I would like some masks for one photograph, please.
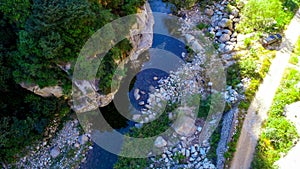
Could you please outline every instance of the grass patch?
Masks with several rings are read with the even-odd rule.
[[[300,89],[294,86],[300,81],[300,72],[294,69],[287,69],[285,73],[282,81],[280,86],[277,91],[272,104],[270,111],[268,112],[269,118],[264,126],[263,130],[258,143],[252,164],[252,168],[274,168],[273,163],[280,158],[280,153],[285,153],[293,147],[295,139],[297,139],[298,135],[295,127],[287,120],[283,117],[284,107],[287,105],[300,100]]]
[[[169,120],[168,116],[168,112],[172,112],[176,109],[178,105],[176,104],[168,104],[165,111],[163,112],[159,118],[149,123],[144,124],[141,128],[132,128],[131,133],[130,131],[129,136],[137,138],[145,138],[154,136],[164,132],[166,130],[170,127],[169,124],[171,124],[171,120]],[[137,158],[119,157],[118,162],[114,165],[114,169],[133,169],[131,168],[143,169],[147,167],[150,163],[149,159],[147,158]],[[124,145],[123,146],[122,151],[125,152],[129,149],[132,150],[132,146],[130,141],[129,141]],[[142,147],[145,148],[147,152],[151,148],[147,147]],[[139,149],[137,149],[137,151],[142,151]]]
[[[211,160],[212,160],[212,162],[216,164],[217,159],[217,155],[216,150],[218,146],[218,144],[220,140],[221,134],[222,122],[221,120],[218,126],[213,133],[210,138],[210,148],[207,154],[207,158]]]
[[[292,54],[290,59],[289,62],[290,63],[296,65],[299,63],[300,51],[300,37],[298,37],[298,39],[295,45],[295,47]]]
[[[204,23],[200,23],[197,25],[197,29],[198,28],[201,30],[205,28],[209,28],[209,25]]]
[[[299,6],[300,0],[249,0],[242,10],[242,19],[240,23],[237,27],[237,31],[249,33],[255,30],[272,32],[284,29],[286,25],[290,22]]]

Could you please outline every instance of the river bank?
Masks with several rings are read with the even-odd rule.
[[[225,13],[225,6],[229,3],[226,1],[211,6],[207,6],[204,13],[199,10],[199,6],[195,6],[192,10],[188,10],[180,11],[180,15],[184,16],[177,21],[181,24],[180,32],[182,37],[196,53],[192,54],[194,59],[189,63],[183,66],[178,70],[173,72],[164,80],[158,75],[154,80],[158,82],[159,87],[151,94],[143,100],[144,104],[141,106],[147,105],[152,106],[158,103],[163,99],[180,100],[182,96],[176,89],[184,88],[186,93],[201,94],[206,97],[210,91],[209,88],[216,84],[211,83],[207,77],[203,76],[205,69],[199,66],[205,64],[205,58],[202,57],[205,52],[201,43],[195,41],[196,37],[204,34],[200,31],[194,28],[201,23],[212,25],[207,29],[209,33],[215,35],[213,41],[218,43],[218,49],[222,54],[223,61],[227,67],[234,63],[231,53],[236,45],[236,34],[234,31],[234,26],[236,17],[234,12],[232,16]],[[150,167],[162,167],[167,166],[193,168],[216,168],[206,156],[210,148],[208,137],[205,137],[204,142],[199,143],[198,139],[201,133],[205,133],[207,127],[202,123],[203,119],[198,119],[196,125],[187,126],[190,129],[186,130],[182,126],[172,127],[178,135],[174,137],[182,136],[177,144],[168,145],[168,140],[164,139],[158,139],[162,142],[167,144],[159,148],[166,149],[160,159],[154,161]],[[89,134],[80,134],[77,132],[78,122],[75,121],[65,123],[66,132],[64,128],[60,133],[73,133],[72,139],[58,134],[56,138],[64,138],[73,140],[69,142],[63,139],[61,141],[69,146],[75,147],[75,151],[69,154],[71,156],[75,155],[76,158],[81,156],[71,164],[75,166],[80,162],[86,161],[86,150],[92,149]],[[47,166],[51,163],[60,167],[66,167],[61,162],[68,159],[64,156],[59,160],[60,155],[67,153],[63,147],[54,143],[42,150],[46,156],[38,155],[43,158],[31,163],[42,166]],[[227,103],[236,103],[240,97],[238,93],[240,89],[228,87],[223,91],[226,96]],[[143,117],[143,123],[155,118],[154,111],[148,109],[145,113],[145,117]],[[181,164],[172,157],[179,153],[183,155],[187,164]],[[140,89],[136,90],[134,89],[132,94],[135,99],[139,96],[133,93],[142,93]],[[174,112],[170,112],[169,116],[171,119],[176,116]],[[190,114],[191,117],[184,119],[189,121],[192,118],[198,118],[194,115]],[[180,52],[182,58],[189,54]],[[31,159],[25,158],[24,163],[28,163]],[[80,143],[82,138],[87,141],[83,144]],[[218,119],[222,118],[222,114],[218,114]],[[137,103],[141,105],[141,101]],[[112,160],[112,164],[116,160]],[[35,156],[32,158],[39,158]],[[207,38],[208,41],[212,40]]]

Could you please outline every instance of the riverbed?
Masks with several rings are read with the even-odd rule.
[[[164,32],[164,35],[160,34],[153,34],[153,41],[151,49],[139,58],[143,62],[141,69],[132,80],[124,80],[121,85],[119,92],[115,95],[115,99],[120,98],[129,98],[128,104],[122,104],[123,109],[127,109],[131,113],[145,109],[145,104],[148,98],[148,94],[154,89],[158,88],[158,80],[168,78],[169,72],[164,71],[164,70],[175,71],[179,66],[183,64],[182,53],[186,53],[185,44],[176,38],[169,36],[169,32],[172,28],[172,25],[168,25],[164,20],[167,18],[162,18],[158,13],[171,14],[173,5],[161,1],[163,0],[150,0],[149,3],[154,14],[154,18],[155,22],[154,27],[154,32]],[[82,164],[80,168],[107,169],[112,169],[114,164],[118,161],[118,156],[107,151],[94,143],[93,145],[93,149],[89,151],[86,161]],[[135,122],[130,121],[119,114],[114,105],[112,101],[108,106],[99,109],[108,123],[116,130],[122,134],[130,132],[130,128],[135,126]],[[163,50],[168,52],[172,55],[175,55],[179,58],[171,60],[165,56]],[[143,93],[138,100],[134,97],[134,93],[137,89]],[[123,92],[130,86],[129,92]],[[161,67],[165,67],[162,70],[154,67]],[[128,70],[127,73],[131,73],[132,70]]]

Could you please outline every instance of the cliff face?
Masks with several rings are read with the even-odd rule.
[[[136,23],[132,25],[129,36],[129,41],[130,39],[132,45],[132,49],[129,55],[129,60],[135,63],[131,65],[141,65],[137,59],[140,54],[151,47],[153,38],[153,30],[154,20],[150,6],[148,2],[146,2],[137,15],[137,19]],[[106,105],[111,102],[115,94],[118,90],[118,87],[112,92],[106,95],[102,95],[96,92],[97,88],[95,82],[83,80],[79,81],[74,81],[72,86],[77,88],[76,92],[73,91],[73,96],[72,101],[76,103],[72,105],[72,109],[78,112],[84,112],[89,110],[93,110]],[[19,84],[24,88],[33,92],[38,95],[44,97],[48,97],[53,95],[56,97],[61,97],[63,94],[63,89],[59,86],[52,86],[46,87],[41,89],[38,85],[31,84],[29,85],[25,83]],[[63,70],[63,66],[59,66],[62,68]]]
[[[54,96],[58,98],[62,96],[63,95],[63,91],[62,87],[58,86],[52,86],[41,88],[37,85],[28,84],[24,83],[19,84],[24,88],[34,93],[43,97],[47,97]]]
[[[129,39],[133,47],[129,55],[129,59],[125,62],[131,61],[132,62],[131,66],[139,67],[142,65],[138,59],[139,54],[145,51],[151,47],[153,38],[153,30],[154,20],[150,6],[148,2],[146,2],[137,15],[137,23],[133,24],[129,35]],[[78,113],[97,109],[98,107],[102,107],[108,105],[112,100],[120,87],[117,87],[110,93],[106,95],[102,95],[96,92],[96,86],[93,82],[83,80],[79,81],[73,81],[73,87],[75,86],[78,90],[73,93],[73,105],[72,109]],[[121,81],[122,76],[117,80]]]
[[[136,23],[132,25],[129,36],[129,41],[130,39],[132,45],[132,49],[126,62],[131,61],[133,66],[140,67],[142,63],[138,60],[138,56],[145,51],[151,47],[153,38],[153,30],[154,20],[150,6],[147,1],[144,6],[143,6],[138,14],[137,13]],[[75,80],[77,81],[73,81],[73,89],[75,86],[76,90],[73,90],[73,96],[72,100],[73,102],[72,109],[78,112],[85,112],[91,110],[97,109],[99,107],[103,107],[110,103],[115,95],[119,88],[117,87],[110,93],[106,95],[102,95],[97,92],[97,86],[94,81],[80,80],[81,81]],[[117,80],[121,81],[122,76]]]
[[[137,60],[138,56],[143,52],[151,47],[153,39],[153,32],[154,18],[152,14],[152,11],[148,2],[146,2],[141,11],[137,16],[137,21],[132,27],[130,34],[130,42],[131,40],[133,46],[133,50],[131,51],[130,58],[132,60]]]

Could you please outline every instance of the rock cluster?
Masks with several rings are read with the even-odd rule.
[[[92,148],[86,142],[90,141],[89,134],[84,134],[80,135],[80,131],[78,129],[78,120],[74,120],[72,121],[68,121],[60,131],[49,141],[45,141],[36,143],[37,146],[32,146],[28,154],[20,159],[15,165],[15,167],[20,168],[70,168],[75,167],[85,160],[85,154],[88,149]]]
[[[214,37],[214,41],[219,44],[219,48],[218,50],[222,53],[230,53],[235,47],[237,40],[237,34],[235,31],[236,24],[240,22],[239,14],[239,10],[237,7],[230,5],[229,1],[225,0],[224,0],[219,3],[215,3],[214,5],[209,6],[205,9],[205,13],[207,16],[211,16],[210,28],[209,26],[208,31],[211,35],[215,36]]]
[[[199,146],[199,135],[202,129],[201,122],[197,121],[196,124],[196,129],[191,135],[186,137],[181,135],[180,140],[176,145],[170,146],[166,145],[162,147],[164,151],[160,158],[149,158],[153,162],[148,168],[170,168],[174,169],[181,168],[188,168],[195,169],[193,168],[202,169],[212,169],[216,168],[212,163],[206,156],[210,148],[209,144],[206,140]],[[164,143],[169,142],[160,136],[155,140]]]
[[[205,82],[203,74],[199,74],[193,78],[189,79],[183,78],[184,86],[178,79],[183,77],[193,75],[195,75],[188,71],[196,67],[199,68],[205,61],[201,52],[203,52],[203,45],[196,41],[194,36],[195,32],[193,29],[198,23],[207,21],[211,24],[207,31],[214,36],[214,42],[219,44],[219,49],[217,50],[221,53],[222,59],[226,67],[230,66],[235,63],[232,52],[234,49],[237,42],[237,38],[238,34],[235,30],[236,25],[239,21],[239,8],[229,5],[228,1],[225,0],[208,7],[204,10],[205,16],[196,8],[189,11],[183,11],[185,17],[180,19],[180,21],[184,21],[181,28],[179,30],[185,38],[187,42],[196,54],[194,59],[190,65],[186,66],[186,73],[179,77],[180,71],[171,73],[167,80],[160,80],[161,84],[159,89],[155,89],[162,95],[164,94],[169,97],[163,99],[179,99],[180,101],[181,95],[180,94],[182,86],[185,88],[189,88],[187,84],[193,85],[192,81]],[[161,137],[157,138],[155,146],[160,148],[164,147],[164,152],[159,160],[152,158],[153,163],[149,168],[217,168],[205,157],[210,147],[208,143],[201,145],[198,144],[199,133],[201,132],[202,126],[195,126],[191,125],[192,130],[185,130],[183,134],[181,128],[185,126],[183,125],[175,129],[176,133],[182,136],[178,144],[170,145],[168,139]],[[222,136],[223,140],[220,144],[219,152],[222,152],[222,157],[227,148],[227,144],[232,133],[232,123],[235,123],[236,109],[234,109],[225,115],[224,123],[228,122],[228,124],[223,126],[224,133]],[[233,105],[237,104],[239,100],[244,99],[244,96],[239,94],[243,92],[244,88],[244,84],[240,83],[234,89],[231,85],[227,87],[225,93],[225,99],[227,103]],[[205,91],[203,87],[197,90],[200,94]],[[198,138],[193,141],[188,143],[184,142],[187,140],[194,140],[191,138]],[[174,114],[170,113],[168,118],[173,119]],[[213,85],[210,81],[206,86]],[[150,106],[152,102],[154,99],[149,101]],[[230,7],[230,11],[225,8]],[[202,70],[198,72],[203,72],[206,70]],[[153,99],[157,96],[154,94]],[[186,56],[186,54],[182,54],[182,56]],[[218,166],[221,166],[218,162]]]
[[[154,88],[152,93],[149,93],[149,97],[145,103],[143,103],[145,107],[140,114],[135,114],[132,119],[140,123],[146,123],[155,119],[159,114],[163,113],[163,109],[166,105],[168,100],[174,103],[180,100],[184,97],[183,93],[188,94],[202,94],[205,90],[203,86],[204,78],[204,68],[200,66],[203,62],[203,58],[199,56],[196,56],[193,62],[182,65],[176,72],[170,72],[170,75],[166,79],[162,79],[158,80],[159,85],[156,89],[152,86]],[[139,98],[139,94],[140,90],[137,88],[134,92],[135,99]],[[139,126],[139,124],[136,125]]]
[[[244,96],[239,94],[240,91],[243,90],[244,90],[244,88],[242,84],[241,83],[237,85],[238,88],[237,89],[233,89],[232,86],[228,86],[225,93],[225,98],[226,102],[230,104],[234,104],[238,102],[239,100],[244,99]]]

